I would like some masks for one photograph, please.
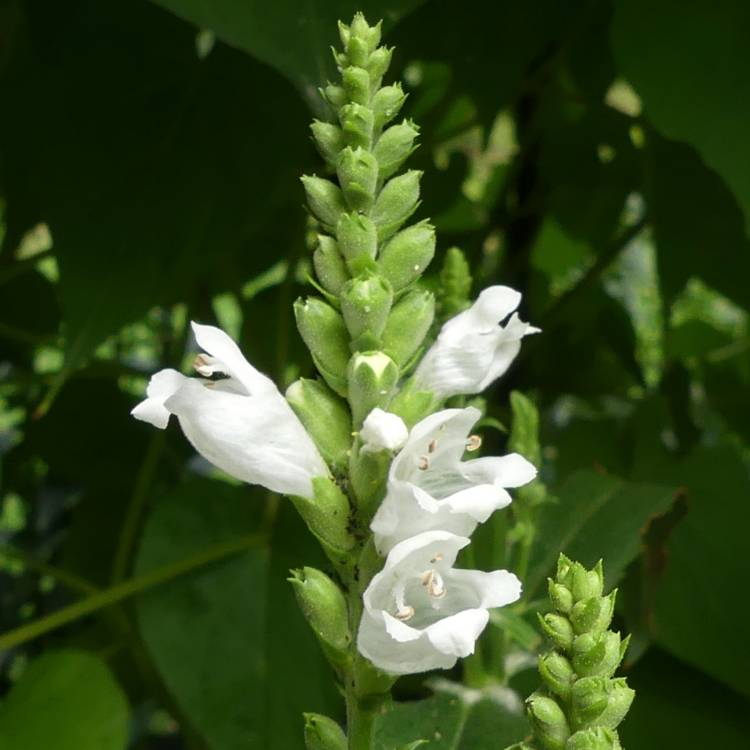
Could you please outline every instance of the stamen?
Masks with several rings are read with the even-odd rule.
[[[209,377],[213,374],[214,370],[211,364],[211,360],[205,353],[199,353],[195,358],[193,362],[193,368],[200,374],[205,377]]]
[[[478,435],[474,434],[469,436],[466,442],[466,450],[470,452],[474,452],[480,448],[482,444],[482,438]]]
[[[444,597],[447,592],[442,577],[434,569],[423,572],[420,578],[422,585],[426,587],[429,595],[434,598],[439,599]]]
[[[437,448],[438,444],[438,443],[437,439],[432,439],[428,445],[428,453],[433,454]]]
[[[401,609],[397,610],[394,615],[399,621],[405,622],[409,620],[414,616],[415,612],[414,608],[408,605]]]
[[[415,613],[414,608],[405,603],[405,587],[403,583],[398,583],[393,592],[396,605],[396,611],[393,615],[401,621],[407,621],[413,617]]]
[[[430,561],[433,565],[437,562],[441,561],[445,558],[444,557],[442,553],[439,552],[435,554],[435,555]]]
[[[425,455],[420,457],[418,464],[418,468],[423,471],[429,469],[430,463],[429,457]]]

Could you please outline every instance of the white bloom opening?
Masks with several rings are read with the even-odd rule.
[[[388,555],[383,570],[374,576],[363,596],[364,610],[358,634],[358,647],[361,653],[380,669],[393,674],[407,674],[452,667],[459,657],[465,657],[473,653],[476,640],[487,624],[489,617],[488,609],[503,606],[518,600],[521,594],[521,583],[515,575],[503,570],[491,572],[452,569],[458,552],[469,543],[469,539],[443,531],[428,531],[406,540],[394,547]]]
[[[404,422],[399,416],[385,411],[379,408],[375,408],[367,416],[360,431],[360,437],[363,443],[363,451],[376,452],[384,450],[393,451],[399,450],[405,443],[408,437],[408,430]]]
[[[505,372],[519,352],[522,338],[541,330],[522,321],[514,311],[521,301],[521,294],[511,288],[503,286],[492,286],[482,291],[472,306],[445,323],[432,347],[426,352],[415,373],[415,380],[420,390],[430,391],[443,399],[454,395],[479,393]],[[504,326],[499,323],[510,315],[509,319]]]
[[[261,485],[278,493],[313,498],[312,478],[328,475],[328,469],[309,435],[273,382],[250,364],[232,339],[219,328],[191,323],[197,343],[207,353],[197,355],[194,367],[203,378],[189,378],[172,369],[165,369],[153,375],[147,389],[147,398],[132,410],[132,415],[161,429],[166,428],[171,414],[176,416],[185,435],[198,452],[218,468],[243,481]],[[218,373],[225,377],[215,381],[204,379]]]
[[[403,540],[427,530],[440,529],[467,537],[496,510],[507,506],[512,500],[506,488],[519,487],[533,480],[537,473],[535,467],[519,454],[514,453],[499,457],[485,457],[463,461],[464,451],[477,449],[481,441],[476,435],[470,435],[470,431],[481,415],[479,409],[469,407],[462,409],[445,409],[425,418],[414,426],[403,449],[394,459],[390,467],[386,495],[371,523],[378,551],[383,555]]]

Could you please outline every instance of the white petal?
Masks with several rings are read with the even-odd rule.
[[[447,582],[452,594],[457,587],[464,590],[457,592],[465,606],[480,608],[490,608],[506,606],[520,599],[522,588],[521,581],[513,574],[505,570],[486,572],[473,570],[453,569]]]
[[[490,484],[483,484],[474,486],[450,495],[441,502],[453,515],[467,515],[477,523],[484,523],[494,511],[508,506],[512,499],[508,492],[501,486]]]
[[[521,349],[521,340],[524,336],[540,332],[542,330],[520,320],[517,314],[514,314],[506,325],[497,339],[491,364],[486,375],[480,383],[480,390],[483,390],[506,372]]]
[[[379,408],[375,408],[367,416],[360,431],[360,436],[364,444],[362,450],[376,452],[383,450],[394,451],[400,449],[408,439],[408,430],[404,422],[399,416],[385,411]]]
[[[272,392],[277,390],[273,382],[253,367],[245,358],[237,345],[228,334],[216,327],[191,322],[192,329],[199,347],[224,366],[221,370],[237,379],[245,388],[248,394],[256,395],[265,392]],[[215,362],[213,366],[214,371],[219,371]]]
[[[508,488],[520,487],[532,481],[537,476],[537,470],[529,461],[519,454],[512,453],[504,456],[493,456],[483,457],[463,462],[460,469],[463,476],[471,482],[492,483]]]
[[[204,457],[219,468],[238,479],[263,486],[276,492],[312,498],[312,477],[327,475],[326,466],[308,435],[279,392],[252,397],[213,388],[198,379],[186,379],[183,386],[165,404],[168,410],[177,415],[186,437]]]
[[[496,285],[484,289],[469,309],[448,321],[445,326],[449,330],[460,327],[476,331],[490,331],[519,306],[521,299],[521,294],[512,288],[505,286]]]
[[[386,631],[391,638],[400,643],[410,642],[419,639],[421,635],[421,631],[411,627],[406,623],[401,621],[384,611],[383,614],[385,627]]]
[[[440,653],[456,657],[466,657],[474,652],[475,642],[486,626],[489,616],[487,609],[468,609],[440,620],[427,628],[425,632],[431,643]]]
[[[149,423],[161,429],[167,428],[170,412],[163,403],[181,388],[188,379],[180,373],[172,369],[164,369],[154,374],[151,378],[147,387],[147,398],[131,410],[131,415],[138,419]]]

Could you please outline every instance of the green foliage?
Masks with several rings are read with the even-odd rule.
[[[540,466],[539,478],[479,530],[473,550],[478,568],[524,571],[525,597],[494,615],[473,657],[446,682],[406,678],[396,686],[394,707],[378,718],[376,749],[481,750],[531,741],[520,698],[531,691],[541,639],[534,614],[560,550],[588,567],[604,557],[608,587],[619,585],[615,627],[634,634],[625,667],[639,697],[619,730],[625,748],[742,747],[748,735],[746,580],[750,443],[747,215],[750,211],[747,8],[736,2],[478,2],[197,2],[186,0],[49,3],[0,3],[0,82],[4,105],[0,133],[0,639],[0,747],[19,748],[230,750],[249,747],[302,750],[306,711],[346,726],[334,673],[298,609],[288,572],[308,565],[339,581],[290,504],[226,482],[207,468],[173,427],[153,437],[127,416],[158,367],[186,368],[193,356],[186,321],[219,322],[236,336],[255,365],[285,387],[304,422],[321,426],[314,439],[340,475],[348,467],[353,431],[377,395],[383,405],[438,327],[490,284],[507,284],[524,292],[520,315],[542,327],[497,386],[483,394],[481,432],[488,454],[518,450]],[[382,52],[340,42],[335,24],[359,10],[382,24]],[[556,619],[545,621],[563,646],[596,614],[555,588]],[[412,393],[394,405],[412,420],[434,406],[429,394]],[[292,301],[310,295],[313,270],[322,296],[300,314],[302,339],[294,330]],[[328,551],[352,543],[340,495],[325,498],[343,512]],[[355,489],[365,519],[382,488],[365,481]],[[306,216],[298,175],[317,171]],[[329,336],[315,338],[303,318],[325,319]],[[312,380],[305,343],[313,350],[326,382]],[[550,662],[548,672],[565,691],[565,664]],[[578,737],[582,748],[608,737]],[[347,396],[359,404],[351,422]]]

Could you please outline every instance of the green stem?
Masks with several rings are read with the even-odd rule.
[[[138,576],[96,593],[35,621],[22,626],[0,636],[0,651],[12,648],[102,609],[109,607],[133,595],[155,587],[186,574],[194,570],[243,551],[257,543],[261,538],[254,534],[211,546],[193,556],[159,568],[148,573]]]

